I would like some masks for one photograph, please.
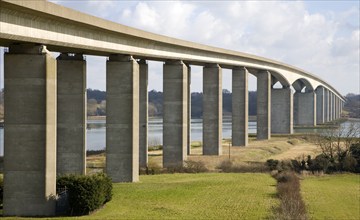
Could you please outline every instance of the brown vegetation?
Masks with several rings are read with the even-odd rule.
[[[274,208],[274,213],[273,219],[288,220],[293,219],[300,220],[304,220],[308,219],[306,212],[305,204],[302,198],[300,191],[300,184],[299,177],[295,173],[291,172],[280,172],[273,176],[277,181],[277,194],[280,200],[280,203],[279,207]]]

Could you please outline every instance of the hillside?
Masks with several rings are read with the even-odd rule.
[[[349,95],[346,95],[346,99],[347,99],[344,106],[344,110],[347,112],[348,116],[348,117],[353,118],[360,118],[360,95],[351,94],[347,94]]]

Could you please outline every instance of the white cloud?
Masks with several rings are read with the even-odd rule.
[[[126,2],[118,1],[88,1],[77,5],[73,3],[77,9],[130,26],[165,35],[201,43],[254,54],[282,61],[309,71],[332,84],[344,94],[348,92],[359,92],[359,19],[359,9],[358,4],[343,11],[333,9],[326,12],[312,8],[309,10],[307,5],[300,1],[190,1],[186,2],[178,1],[152,1],[140,2],[130,1]],[[162,65],[155,65],[152,72],[161,78]],[[63,2],[59,3],[70,6],[69,2]],[[163,86],[157,85],[153,87],[159,88]],[[323,4],[331,4],[330,1]]]

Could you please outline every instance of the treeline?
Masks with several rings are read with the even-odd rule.
[[[346,99],[347,99],[344,106],[344,110],[348,112],[348,116],[351,118],[360,118],[360,95],[351,94],[351,93],[346,95]]]
[[[87,95],[88,99],[87,106],[87,114],[90,116],[102,116],[106,115],[106,92],[104,91],[89,89],[87,89]],[[149,92],[149,104],[148,108],[149,112],[149,116],[162,116],[163,112],[163,93],[158,91],[153,90]],[[346,96],[346,100],[344,108],[348,115],[348,117],[355,118],[360,118],[360,95],[348,94]],[[203,94],[198,92],[191,93],[191,108],[192,106],[191,114],[193,118],[201,118],[203,113],[202,108],[203,98]],[[227,90],[223,90],[223,115],[230,115],[232,111],[232,93]],[[256,115],[256,99],[257,95],[256,91],[249,91],[249,115]],[[3,120],[4,114],[4,89],[0,89],[0,121]]]
[[[106,92],[98,90],[87,89],[88,103],[88,115],[93,116],[97,115],[101,116],[106,114]],[[163,116],[163,92],[153,90],[148,93],[149,102],[148,109],[149,116]],[[203,100],[203,93],[196,92],[191,94],[191,112],[192,118],[201,118],[203,112],[202,108]],[[227,90],[223,90],[223,115],[230,115],[232,111],[232,93]],[[256,115],[256,92],[249,92],[249,115]]]

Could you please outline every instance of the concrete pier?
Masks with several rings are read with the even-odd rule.
[[[316,90],[316,120],[317,124],[321,124],[325,123],[325,88],[320,86]]]
[[[306,126],[316,126],[316,96],[315,92],[311,91],[304,93],[296,92],[294,95],[294,123],[295,125]]]
[[[163,67],[163,113],[164,111],[163,120],[163,166],[168,168],[183,165],[183,161],[187,159],[188,131],[187,123],[188,125],[188,67],[181,61],[167,61]]]
[[[324,118],[325,122],[328,122],[329,120],[329,91],[330,90],[326,89],[324,91]]]
[[[216,64],[207,64],[203,69],[203,155],[222,155],[222,70],[220,66]]]
[[[292,134],[293,132],[293,93],[289,87],[288,88],[278,89],[272,89],[271,92],[271,132],[275,134]]]
[[[139,166],[145,168],[143,167],[147,167],[148,161],[148,65],[145,60],[140,60],[139,65],[139,72],[140,70],[139,79],[139,87],[140,85],[139,94],[140,103],[139,106],[139,120],[140,124],[139,133]]]
[[[106,172],[111,177],[113,182],[136,182],[139,178],[139,64],[130,56],[112,55],[106,63],[107,95],[106,99],[107,101],[106,139]]]
[[[70,56],[67,54],[61,54],[57,59],[57,175],[66,174],[85,174],[86,170],[86,121],[87,114],[86,75],[86,62],[81,54]]]
[[[329,97],[328,95],[329,101],[329,121],[330,121],[334,120],[333,115],[333,96],[332,92],[329,91]]]
[[[56,195],[56,106],[56,61],[46,49],[44,46],[19,45],[14,45],[9,47],[9,53],[6,53],[4,59],[5,99],[4,162],[4,185],[3,212],[5,216],[50,216],[55,215],[55,199],[51,196]]]
[[[187,65],[188,71],[188,104],[188,122],[187,126],[188,130],[188,136],[187,151],[187,155],[190,155],[191,153],[191,69],[190,65]]]
[[[248,142],[248,73],[247,68],[242,67],[232,69],[232,146],[247,146]]]
[[[335,109],[336,104],[335,101],[335,97],[336,97],[334,93],[331,93],[331,97],[332,101],[331,100],[332,106],[331,104],[332,109],[331,113],[332,111],[332,119],[335,120],[336,120],[336,109],[335,111],[336,107]]]
[[[271,80],[271,74],[267,71],[260,71],[257,75],[257,139],[259,140],[270,139],[271,135]]]

